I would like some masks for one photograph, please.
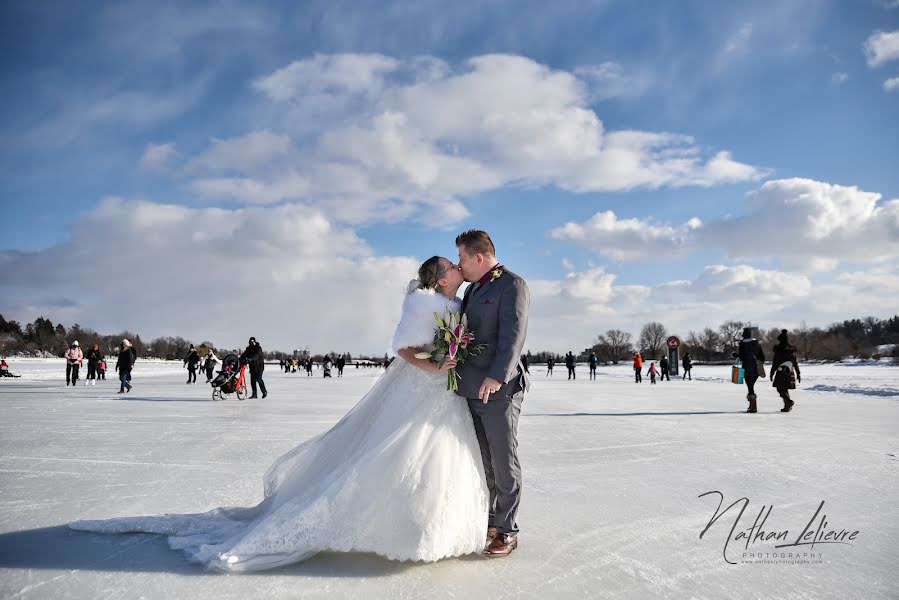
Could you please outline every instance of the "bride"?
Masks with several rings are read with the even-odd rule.
[[[488,516],[488,494],[477,440],[467,404],[445,388],[446,371],[456,364],[448,361],[441,369],[434,363],[414,356],[418,351],[431,349],[435,326],[433,313],[459,309],[460,303],[455,295],[463,280],[460,270],[448,259],[435,256],[424,262],[403,303],[402,315],[393,339],[393,349],[403,360],[396,360],[370,390],[334,427],[287,452],[270,467],[264,476],[264,499],[258,506],[243,508],[218,508],[205,513],[118,518],[70,523],[73,529],[106,533],[145,532],[169,535],[169,545],[211,568],[232,571],[258,571],[301,561],[323,551],[373,552],[395,560],[428,562],[483,550]]]

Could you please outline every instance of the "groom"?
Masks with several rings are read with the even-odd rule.
[[[482,456],[490,497],[486,555],[493,557],[509,555],[517,546],[518,527],[516,521],[521,492],[521,471],[517,451],[517,430],[523,395],[529,388],[529,380],[519,360],[526,336],[529,299],[528,287],[522,279],[498,263],[494,245],[486,231],[469,230],[456,237],[460,269],[465,280],[471,282],[464,295],[462,309],[476,338],[475,343],[487,345],[481,354],[456,367],[460,377],[458,395],[467,398]]]

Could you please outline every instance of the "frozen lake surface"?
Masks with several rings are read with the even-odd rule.
[[[330,427],[364,394],[382,371],[347,369],[343,380],[281,373],[276,365],[267,367],[268,399],[212,403],[207,385],[187,386],[180,363],[137,362],[132,393],[119,396],[115,373],[97,386],[65,387],[63,360],[13,360],[10,369],[24,377],[0,380],[0,596],[6,598],[172,598],[415,597],[775,598],[899,598],[899,508],[899,368],[873,365],[805,365],[793,413],[780,413],[781,402],[771,384],[759,383],[759,414],[745,414],[745,387],[728,383],[729,367],[695,367],[694,380],[634,385],[630,367],[601,367],[594,383],[581,365],[577,381],[567,381],[564,366],[548,379],[542,367],[532,368],[534,385],[524,404],[519,436],[524,480],[519,549],[508,558],[488,560],[474,555],[432,564],[395,563],[373,555],[321,554],[302,564],[256,575],[209,573],[168,548],[164,537],[143,534],[101,535],[68,530],[70,520],[203,511],[219,506],[248,506],[262,499],[262,473],[275,458],[300,442]],[[774,548],[776,544],[794,543],[807,526],[811,536],[858,532],[850,543]],[[761,528],[766,536],[789,530],[782,540],[733,539],[751,528],[762,509],[772,508]],[[712,490],[723,494],[725,507],[745,496],[749,504],[737,522],[740,506],[728,511],[699,539],[719,504]]]

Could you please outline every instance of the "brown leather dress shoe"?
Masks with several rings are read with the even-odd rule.
[[[498,530],[494,527],[488,527],[486,535],[486,540],[485,544],[490,545],[498,535]]]
[[[496,538],[491,542],[485,550],[484,554],[489,557],[500,557],[509,555],[517,546],[517,534],[498,534]]]

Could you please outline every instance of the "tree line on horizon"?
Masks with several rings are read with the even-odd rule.
[[[18,355],[42,357],[54,356],[61,357],[75,339],[84,351],[96,343],[106,357],[117,353],[122,339],[128,339],[138,352],[138,356],[168,360],[184,360],[192,343],[181,336],[164,336],[145,341],[135,332],[124,330],[114,334],[103,334],[77,324],[68,327],[41,316],[23,326],[15,320],[8,321],[0,314],[0,356]],[[216,346],[208,340],[192,344],[199,350],[211,349],[221,358],[230,353],[240,354],[243,349],[230,349]],[[276,361],[284,359],[299,358],[293,352],[264,351],[265,359]],[[357,356],[355,360],[384,363],[389,357],[385,356]],[[330,351],[326,354],[334,359],[341,353],[350,364],[354,359],[350,354]],[[311,354],[312,361],[321,362],[325,354]]]
[[[788,331],[791,344],[797,347],[799,358],[804,361],[838,361],[845,358],[876,359],[892,357],[899,363],[899,315],[886,319],[873,317],[857,318],[834,323],[825,328],[809,326],[804,322],[797,328]],[[744,327],[752,327],[767,357],[771,357],[781,329],[777,327],[764,329],[736,320],[727,320],[715,328],[708,326],[699,331],[689,331],[686,336],[680,336],[680,357],[688,351],[696,362],[730,362],[742,335]],[[578,351],[572,350],[578,361],[586,361],[591,352],[595,352],[600,362],[614,364],[631,361],[638,350],[645,359],[656,360],[667,355],[666,343],[671,334],[662,323],[653,321],[644,325],[636,339],[631,333],[618,329],[611,329],[597,336],[591,346]],[[563,355],[550,351],[526,352],[530,362],[543,363],[551,356],[557,361],[563,360]],[[880,348],[891,344],[893,348]]]
[[[106,356],[117,352],[121,339],[128,338],[138,351],[139,356],[181,361],[186,355],[191,343],[181,336],[158,337],[145,343],[137,333],[126,330],[113,334],[102,334],[76,323],[68,328],[41,316],[23,327],[15,320],[6,321],[0,314],[0,355],[62,356],[70,343],[77,338],[81,347],[86,349],[96,342]],[[807,326],[804,322],[797,328],[789,330],[791,343],[797,347],[800,360],[838,361],[844,358],[878,359],[889,355],[899,360],[899,315],[884,319],[873,317],[857,318],[833,323],[825,328]],[[630,333],[615,328],[597,336],[592,346],[576,351],[572,350],[579,361],[585,360],[594,351],[601,362],[614,364],[630,361],[638,350],[646,359],[657,360],[663,356],[667,338],[671,335],[662,323],[653,321],[644,325],[636,339]],[[699,331],[689,331],[681,340],[680,355],[688,351],[697,362],[729,362],[744,327],[750,325],[738,320],[727,320],[715,328],[707,326]],[[756,334],[767,356],[771,356],[780,328],[756,329]],[[531,362],[543,363],[551,356],[559,362],[565,355],[550,351],[528,351],[526,355]],[[212,348],[220,358],[229,353],[241,353],[240,349],[219,348],[207,339],[194,346],[198,348]],[[273,350],[264,352],[266,360],[296,358],[295,353]],[[390,357],[386,356],[357,356],[355,360],[386,361]],[[314,354],[313,361],[320,362],[325,354]],[[353,359],[349,353],[342,353],[350,363]],[[339,354],[332,351],[326,354],[334,358]],[[890,345],[894,347],[882,351],[878,348]]]

